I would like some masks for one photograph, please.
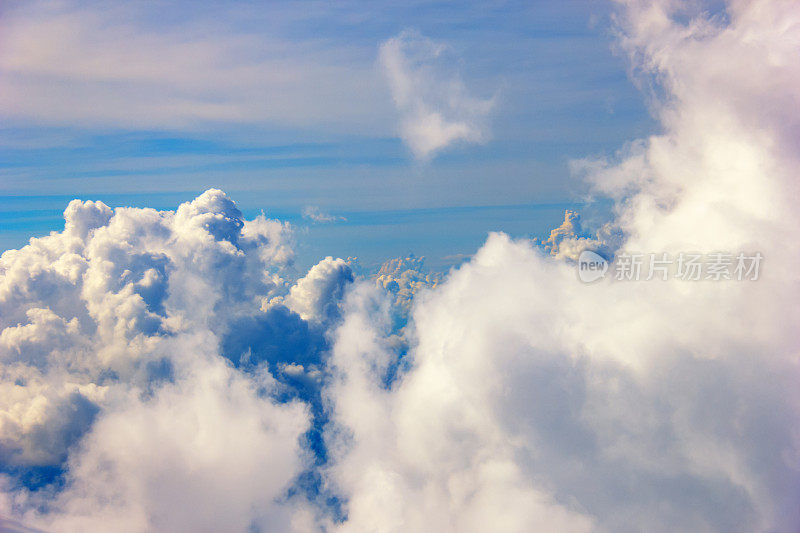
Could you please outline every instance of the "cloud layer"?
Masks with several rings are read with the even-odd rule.
[[[246,5],[232,5],[218,11],[209,5],[204,10],[182,5],[179,17],[167,7],[154,13],[140,6],[110,1],[98,10],[83,2],[27,2],[5,7],[0,70],[2,74],[0,104],[9,119],[56,125],[115,128],[199,130],[212,124],[274,125],[292,127],[346,128],[360,134],[385,130],[389,119],[377,77],[352,49],[341,47],[320,48],[310,35],[298,43],[281,36],[279,31],[264,32],[264,25],[292,24],[294,17],[306,17],[310,14],[272,8],[255,30],[242,23],[254,14]]]

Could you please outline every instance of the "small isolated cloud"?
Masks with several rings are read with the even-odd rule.
[[[346,221],[345,217],[333,215],[325,212],[316,206],[305,206],[302,212],[303,218],[310,220],[316,223],[331,223],[341,221]]]
[[[448,65],[449,48],[445,45],[431,40],[414,31],[407,30],[384,42],[380,47],[379,60],[389,84],[394,101],[400,115],[400,136],[417,159],[425,160],[430,158],[437,152],[457,142],[485,143],[489,136],[487,117],[494,104],[494,99],[480,99],[470,95],[458,71]]]

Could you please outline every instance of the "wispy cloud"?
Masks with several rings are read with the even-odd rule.
[[[305,206],[302,212],[303,218],[310,220],[316,223],[330,223],[340,221],[346,221],[345,217],[333,215],[325,212],[316,206]]]
[[[481,99],[470,95],[459,72],[453,68],[449,61],[451,52],[446,45],[427,38],[415,31],[407,30],[384,42],[380,47],[380,62],[390,86],[393,98],[400,116],[400,135],[416,158],[424,160],[433,157],[435,153],[457,142],[478,143],[486,142],[489,136],[487,118],[494,105],[494,99]]]
[[[31,1],[4,12],[4,29],[0,42],[0,110],[16,121],[75,126],[190,129],[218,123],[307,127],[343,127],[357,133],[384,131],[390,122],[385,99],[380,93],[380,80],[367,60],[359,60],[356,52],[343,46],[323,45],[306,36],[287,37],[276,31],[256,31],[242,26],[236,6],[223,13],[193,10],[179,24],[159,25],[152,20],[153,13],[140,6],[109,3],[101,10],[69,2],[53,4]]]

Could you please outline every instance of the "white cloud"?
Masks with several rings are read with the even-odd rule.
[[[327,257],[311,268],[305,277],[298,280],[291,288],[286,296],[273,298],[263,304],[265,310],[275,305],[283,305],[300,316],[304,320],[322,323],[330,323],[338,318],[340,314],[339,303],[343,296],[348,285],[353,282],[354,278],[352,271],[348,262],[340,258]]]
[[[533,242],[540,245],[551,255],[557,258],[577,261],[582,251],[589,250],[600,253],[607,257],[612,257],[623,239],[620,229],[612,222],[604,224],[596,233],[594,237],[584,233],[582,228],[580,215],[577,211],[566,210],[564,220],[561,225],[553,229],[547,239],[540,241],[535,238]]]
[[[184,9],[175,24],[162,24],[153,17],[170,17],[168,12],[122,2],[109,2],[100,7],[68,1],[56,2],[27,2],[4,9],[4,30],[0,43],[4,51],[0,59],[0,106],[6,118],[32,123],[90,127],[196,129],[219,123],[345,130],[362,134],[386,131],[391,121],[379,89],[380,79],[352,48],[321,46],[310,37],[298,41],[280,37],[275,28],[254,30],[240,27],[246,6],[227,6],[222,9]],[[268,10],[269,25],[293,24],[292,17],[309,15],[275,8]]]
[[[341,216],[332,215],[323,211],[318,206],[307,206],[303,208],[302,217],[308,219],[316,223],[329,223],[341,221],[346,221],[346,218]]]
[[[278,503],[295,475],[302,469],[304,460],[299,437],[307,428],[308,415],[301,404],[279,405],[269,398],[260,396],[257,389],[271,384],[253,382],[217,359],[194,364],[190,375],[173,385],[163,386],[152,399],[141,401],[131,394],[124,404],[108,411],[81,443],[81,453],[74,454],[69,464],[68,486],[49,505],[49,513],[40,517],[34,510],[26,516],[27,521],[53,531],[157,531],[222,530],[244,531],[252,527],[274,527],[287,531],[291,522],[291,507]],[[202,345],[194,346],[198,358],[204,359]]]
[[[665,132],[634,144],[613,159],[578,163],[598,191],[617,199],[615,226],[624,234],[623,248],[646,252],[759,250],[766,258],[762,277],[756,282],[707,283],[663,282],[580,284],[572,267],[531,244],[494,233],[475,256],[414,306],[410,353],[401,356],[390,341],[388,304],[380,293],[363,286],[352,293],[331,359],[336,373],[328,391],[335,423],[327,435],[334,451],[328,477],[348,500],[348,518],[341,530],[483,531],[568,530],[627,531],[795,531],[800,525],[796,502],[800,491],[800,404],[797,336],[800,258],[789,244],[797,240],[800,220],[796,206],[800,163],[793,148],[800,120],[797,92],[800,14],[792,2],[732,2],[728,7],[729,22],[697,13],[690,23],[681,23],[672,3],[627,2],[620,18],[623,49],[628,51],[640,76],[654,76],[665,84],[666,100],[653,102]],[[569,256],[563,244],[582,245],[570,218],[550,239],[557,256]],[[400,356],[409,367],[386,388],[387,375]]]
[[[233,202],[221,191],[211,190],[173,211],[126,208],[111,209],[99,202],[72,201],[65,211],[65,229],[0,255],[0,460],[3,464],[1,513],[21,518],[26,524],[56,531],[245,529],[267,525],[288,530],[300,500],[285,500],[297,476],[312,463],[302,437],[312,421],[307,403],[276,400],[285,393],[257,342],[270,344],[270,355],[288,350],[296,357],[295,344],[309,341],[309,329],[299,317],[282,321],[260,310],[261,300],[285,293],[289,287],[282,277],[292,262],[290,227],[263,217],[245,221]],[[39,468],[64,468],[64,486],[25,488],[18,475]],[[240,337],[236,347],[256,350],[243,367],[227,339],[233,328]],[[335,305],[321,300],[328,294],[320,294],[313,303],[320,311]]]
[[[423,160],[431,158],[439,151],[458,142],[471,143],[485,143],[489,138],[488,115],[494,104],[494,99],[479,99],[470,95],[459,73],[447,64],[448,48],[444,45],[433,41],[413,31],[405,31],[381,44],[379,58],[400,116],[400,136],[416,157]]]
[[[412,255],[404,258],[395,258],[385,262],[378,271],[375,277],[376,286],[381,288],[388,292],[393,298],[399,321],[404,323],[407,318],[415,298],[419,296],[425,290],[435,288],[441,282],[443,277],[440,273],[428,272],[424,265],[424,257],[417,257]]]

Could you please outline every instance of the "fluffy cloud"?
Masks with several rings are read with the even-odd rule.
[[[125,208],[111,209],[101,203],[72,201],[65,211],[65,229],[0,256],[0,455],[3,467],[3,513],[18,516],[27,524],[58,531],[249,529],[269,524],[288,530],[300,505],[286,502],[299,476],[313,463],[313,452],[305,442],[312,418],[309,405],[291,394],[292,385],[280,380],[284,362],[318,363],[324,340],[315,326],[286,308],[261,311],[261,301],[287,293],[292,302],[302,300],[316,321],[336,307],[323,299],[339,297],[341,285],[314,283],[324,266],[315,269],[298,292],[282,277],[292,264],[291,231],[285,224],[262,217],[247,221],[222,191],[211,190],[173,211]],[[330,259],[345,275],[350,270]]]
[[[580,254],[583,250],[591,250],[600,254],[607,258],[611,258],[620,245],[623,238],[620,229],[613,222],[606,223],[592,236],[583,231],[580,214],[576,211],[566,210],[564,220],[561,225],[553,229],[547,239],[540,241],[534,237],[533,243],[541,245],[543,249],[555,258],[577,261]]]
[[[285,297],[277,297],[264,304],[266,308],[279,304],[283,305],[300,316],[304,320],[322,323],[329,323],[339,317],[339,303],[348,284],[354,281],[353,274],[347,261],[337,258],[327,257],[309,270],[306,276],[298,280]]]
[[[580,284],[571,265],[551,256],[569,257],[564,243],[582,244],[574,215],[552,234],[548,250],[495,233],[475,256],[412,308],[411,349],[403,355],[392,345],[389,306],[379,292],[362,287],[350,295],[343,325],[337,333],[331,362],[335,377],[327,393],[334,410],[328,438],[334,451],[328,476],[348,501],[343,531],[521,531],[533,529],[564,531],[795,531],[800,524],[797,502],[800,495],[800,406],[797,335],[800,257],[786,244],[796,240],[800,226],[796,205],[800,162],[793,148],[800,123],[796,87],[800,79],[797,31],[800,13],[792,2],[730,2],[724,18],[680,11],[671,3],[627,2],[620,18],[621,42],[642,82],[657,81],[667,93],[652,102],[665,132],[631,145],[612,160],[587,160],[576,164],[599,193],[615,198],[621,248],[645,252],[761,251],[766,258],[763,276],[756,282],[660,282]],[[400,357],[411,363],[387,388],[387,374]]]
[[[376,286],[388,292],[393,298],[397,321],[401,323],[407,319],[415,298],[424,290],[434,288],[442,279],[441,273],[428,272],[424,265],[424,258],[412,255],[404,258],[396,258],[385,262],[378,271],[375,277]]]
[[[400,116],[400,135],[417,159],[427,159],[446,147],[458,142],[483,143],[488,139],[487,117],[494,104],[493,99],[478,99],[469,94],[458,72],[453,72],[446,63],[447,49],[445,45],[433,41],[413,31],[405,31],[381,44],[379,57]]]
[[[30,511],[25,517],[28,522],[53,531],[136,531],[245,530],[272,525],[283,530],[291,528],[291,507],[278,503],[305,462],[298,437],[308,428],[308,414],[301,403],[278,405],[264,394],[273,386],[268,373],[253,379],[240,375],[219,360],[194,364],[191,375],[163,387],[147,402],[131,397],[101,418],[80,445],[80,451],[71,457],[66,488],[47,504],[47,514]],[[202,359],[202,346],[195,346],[196,354]],[[35,503],[42,493],[31,496]]]

